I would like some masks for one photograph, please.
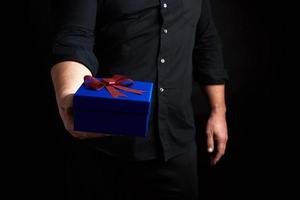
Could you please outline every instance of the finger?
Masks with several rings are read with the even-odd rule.
[[[212,160],[212,164],[215,165],[216,165],[219,160],[220,160],[223,155],[224,155],[226,146],[226,142],[221,142],[219,143],[218,143],[216,151],[216,153],[213,158]]]
[[[109,134],[100,133],[90,132],[86,132],[76,131],[76,134],[80,135],[86,138],[99,138],[107,136],[109,136]]]
[[[91,138],[91,136],[89,137],[87,133],[85,132],[79,132],[71,130],[68,132],[75,138],[79,139],[83,140],[81,139],[86,139]]]
[[[69,133],[75,138],[79,139],[83,139],[85,137],[82,135],[80,135],[76,133],[76,132],[72,130],[68,130]]]
[[[73,131],[69,131],[73,137],[77,138],[78,139],[89,139],[102,138],[107,136],[111,136],[108,134],[101,133],[89,132]]]
[[[212,131],[207,131],[207,150],[210,154],[211,153],[214,151],[214,140]]]

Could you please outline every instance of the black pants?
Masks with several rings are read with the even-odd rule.
[[[80,199],[85,200],[151,200],[157,199],[160,200],[196,200],[198,195],[197,159],[197,151],[195,146],[190,147],[188,151],[165,162],[157,160],[147,161],[123,161],[106,155],[100,152],[84,146],[78,145],[70,154],[68,161],[68,196],[70,200]]]

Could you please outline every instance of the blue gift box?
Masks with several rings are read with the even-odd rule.
[[[83,84],[77,91],[74,96],[73,102],[74,130],[78,131],[95,132],[117,135],[136,136],[146,137],[147,133],[151,109],[151,104],[153,87],[153,83],[149,82],[134,81],[132,85],[128,86],[130,88],[146,91],[142,94],[137,94],[117,89],[120,92],[128,96],[126,97],[112,97],[106,88],[102,88],[101,90],[94,90],[87,87]]]

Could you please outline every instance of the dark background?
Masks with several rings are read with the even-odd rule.
[[[279,160],[284,156],[274,152],[272,138],[279,132],[277,127],[279,120],[272,115],[274,93],[277,89],[276,81],[279,75],[279,68],[282,64],[286,51],[283,39],[285,28],[283,17],[282,7],[274,3],[258,0],[229,0],[223,1],[211,0],[215,21],[221,37],[223,45],[225,63],[230,75],[230,80],[227,85],[228,124],[230,137],[226,156],[222,160],[217,167],[212,168],[208,166],[208,160],[205,150],[205,139],[203,135],[203,130],[208,113],[206,101],[198,85],[194,84],[194,96],[195,114],[199,135],[199,174],[201,199],[236,198],[243,199],[249,197],[257,197],[258,193],[268,195],[277,193],[277,184]],[[15,58],[16,63],[20,63],[19,75],[26,76],[26,83],[31,85],[33,89],[24,91],[23,109],[20,115],[21,123],[17,125],[22,130],[29,130],[29,134],[14,141],[14,145],[19,145],[22,149],[18,154],[21,158],[17,161],[18,183],[22,188],[28,188],[22,191],[33,198],[46,199],[56,199],[65,195],[64,168],[64,145],[62,133],[62,125],[57,113],[49,71],[49,59],[53,30],[53,2],[49,0],[31,0],[27,6],[30,23],[25,23],[21,16],[18,25],[18,29],[23,31],[22,36],[16,34],[17,47],[13,46],[23,57]]]

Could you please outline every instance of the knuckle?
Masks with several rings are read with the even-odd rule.
[[[229,139],[225,136],[224,136],[220,138],[221,140],[221,141],[225,142]]]
[[[213,135],[211,131],[206,131],[206,135],[209,137],[213,137],[211,136]]]
[[[78,135],[76,134],[75,134],[71,128],[69,128],[65,129],[72,135]]]
[[[77,139],[81,139],[82,137],[82,136],[73,131],[69,131],[69,132],[73,137]]]

